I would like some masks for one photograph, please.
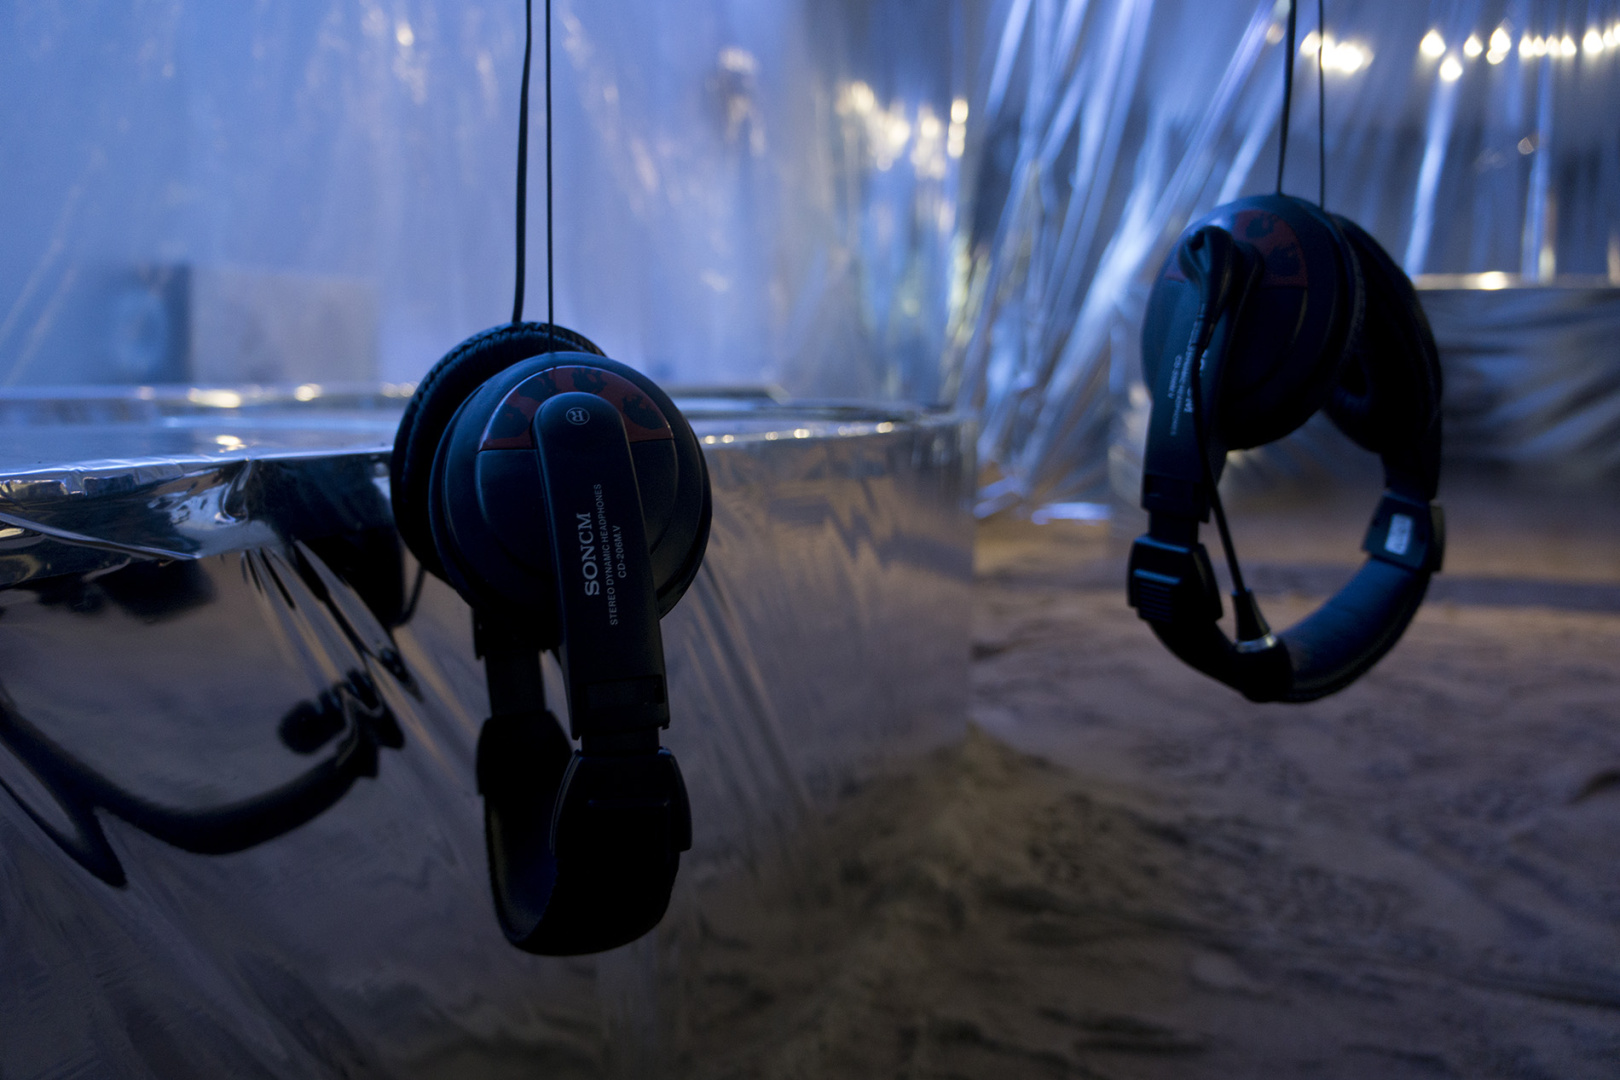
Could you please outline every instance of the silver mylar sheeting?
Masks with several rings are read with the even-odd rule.
[[[0,292],[0,385],[317,383],[416,379],[455,342],[511,312],[515,173],[525,0],[283,0],[267,5],[185,0],[133,5],[124,0],[11,0],[0,44]],[[952,310],[967,102],[986,24],[986,0],[554,1],[552,120],[543,108],[540,3],[536,0],[527,227],[529,316],[545,312],[545,138],[554,124],[556,318],[666,384],[777,383],[796,395],[946,401],[939,363]]]
[[[1620,289],[1604,284],[1487,289],[1425,288],[1420,295],[1441,348],[1445,385],[1445,431],[1447,455],[1453,460],[1536,469],[1540,475],[1587,479],[1620,471],[1620,294]]]
[[[973,112],[980,119],[972,242],[976,321],[951,356],[961,369],[961,401],[981,417],[980,458],[996,471],[980,502],[981,513],[1066,499],[1097,498],[1131,472],[1130,451],[1141,325],[1148,287],[1183,227],[1218,204],[1275,188],[1285,61],[1294,63],[1295,91],[1284,189],[1350,216],[1369,230],[1411,274],[1489,274],[1518,283],[1549,285],[1580,277],[1620,282],[1620,160],[1611,120],[1620,104],[1620,21],[1613,11],[1540,2],[1432,5],[1360,0],[1326,4],[1326,37],[1318,38],[1315,5],[1299,4],[1299,52],[1290,62],[1282,55],[1287,0],[1221,6],[1185,0],[1008,0],[996,6]],[[1530,404],[1516,414],[1505,402],[1539,378],[1470,360],[1461,379],[1488,382],[1478,393],[1504,405],[1481,423],[1463,439],[1508,439],[1493,455],[1566,445],[1566,436],[1534,433],[1558,411]],[[1257,457],[1251,466],[1288,472],[1329,451],[1312,443]],[[1606,380],[1588,350],[1560,359],[1576,383]],[[1513,334],[1492,343],[1473,333],[1467,348],[1477,354],[1518,349]],[[1565,347],[1600,333],[1606,317],[1587,309],[1594,323],[1559,337]],[[1317,123],[1318,43],[1326,92],[1325,131]],[[1582,317],[1575,306],[1563,309],[1570,328]],[[1326,181],[1318,172],[1318,147],[1325,149]]]
[[[233,451],[218,460],[221,417],[159,402],[166,416],[200,424],[169,460],[147,456],[131,421],[125,462],[4,469],[0,492],[0,846],[0,1076],[643,1076],[668,1002],[659,1000],[657,938],[597,958],[543,959],[513,951],[497,929],[489,895],[472,753],[487,704],[466,606],[434,578],[413,603],[414,562],[402,554],[388,517],[386,455],[375,436],[399,410],[356,397],[340,408],[293,405],[243,403]],[[972,428],[949,414],[689,401],[712,471],[716,509],[707,560],[696,584],[664,624],[674,722],[667,736],[690,785],[697,839],[682,881],[789,846],[807,811],[890,763],[960,736],[965,722]],[[267,823],[250,808],[317,772],[324,778],[296,815]],[[370,444],[322,452],[297,449],[324,423],[355,432],[370,412]],[[35,401],[35,419],[88,406]],[[238,847],[244,828],[263,842],[229,854],[192,853]],[[83,432],[100,454],[117,441]],[[175,439],[157,417],[148,437]]]

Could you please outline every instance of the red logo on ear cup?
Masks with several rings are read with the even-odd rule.
[[[511,391],[495,410],[483,434],[480,450],[533,449],[532,423],[542,402],[559,393],[582,392],[595,394],[612,404],[623,417],[628,441],[632,443],[673,439],[674,435],[667,420],[652,400],[629,380],[607,370],[579,365],[568,365],[546,369],[525,380]],[[577,424],[589,419],[574,420],[571,410],[566,419]]]
[[[1280,215],[1261,209],[1245,209],[1234,213],[1216,213],[1194,226],[1216,225],[1226,229],[1235,237],[1257,249],[1263,258],[1265,271],[1260,287],[1308,287],[1309,281],[1302,245],[1297,234]],[[1187,281],[1185,275],[1172,257],[1163,275],[1166,280]]]

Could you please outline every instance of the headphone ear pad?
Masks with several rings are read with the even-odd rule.
[[[514,364],[546,352],[569,351],[604,355],[601,349],[583,335],[549,324],[527,322],[500,325],[468,338],[439,360],[419,384],[402,417],[391,457],[391,501],[397,529],[418,560],[427,569],[442,578],[447,575],[435,545],[428,510],[431,473],[440,442],[460,406],[488,380]]]
[[[1441,381],[1437,347],[1417,294],[1408,276],[1370,235],[1346,218],[1335,219],[1355,253],[1363,273],[1367,313],[1363,329],[1325,409],[1336,425],[1357,444],[1394,462],[1399,470],[1413,476],[1431,499],[1438,484]]]

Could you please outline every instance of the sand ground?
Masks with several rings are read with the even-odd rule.
[[[1001,522],[982,529],[977,560],[973,729],[965,743],[844,799],[795,861],[703,886],[699,935],[681,953],[679,977],[689,990],[676,1044],[681,1075],[707,1078],[1620,1077],[1620,501],[1613,492],[1506,490],[1482,479],[1451,494],[1449,565],[1402,644],[1357,686],[1310,706],[1257,706],[1178,664],[1122,602],[1122,542],[1105,528]],[[1350,574],[1372,497],[1337,495],[1234,507],[1238,545],[1274,625],[1287,625]]]

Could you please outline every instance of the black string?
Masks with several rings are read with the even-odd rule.
[[[547,326],[555,326],[554,306],[553,215],[553,160],[552,87],[551,0],[545,0],[545,99],[546,121],[546,222],[547,244]]]
[[[1290,121],[1293,84],[1294,55],[1296,47],[1296,5],[1294,0],[1290,0],[1287,22],[1285,58],[1285,77],[1276,190],[1278,195],[1282,194],[1284,170]]]
[[[1325,82],[1324,67],[1326,30],[1325,32],[1324,0],[1318,0],[1318,61],[1319,177],[1319,207],[1325,209]]]
[[[516,261],[515,290],[512,323],[522,322],[525,285],[526,204],[528,144],[528,107],[532,42],[532,0],[525,0],[526,14],[526,36],[520,95],[520,123],[519,127],[516,204]],[[549,114],[547,135],[549,144]],[[548,91],[549,87],[549,67],[548,63]]]

